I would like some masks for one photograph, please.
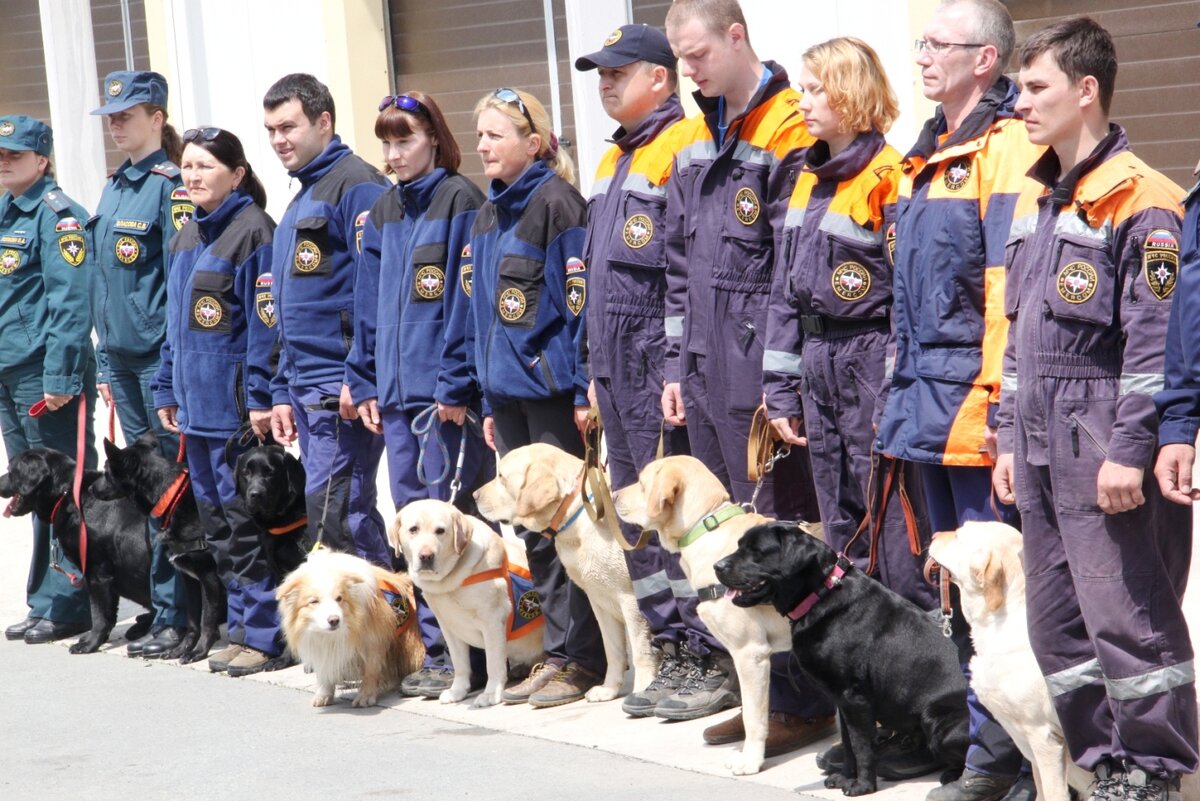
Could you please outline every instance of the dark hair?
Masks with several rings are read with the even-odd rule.
[[[161,112],[163,116],[163,124],[161,136],[162,147],[166,152],[169,161],[177,166],[181,158],[183,147],[183,141],[178,131],[168,121],[168,110],[164,107],[144,102],[143,106],[151,117],[157,112]]]
[[[450,130],[439,106],[430,96],[417,89],[401,93],[421,103],[429,114],[406,111],[390,104],[381,110],[375,124],[374,131],[377,138],[404,138],[412,135],[415,122],[433,141],[436,147],[436,165],[452,172],[457,172],[461,164],[461,152],[458,144]],[[388,165],[386,172],[391,175],[392,169]]]
[[[216,129],[216,134],[210,138],[206,136],[196,136],[188,141],[188,144],[197,146],[205,150],[233,172],[240,166],[246,171],[239,189],[250,195],[255,204],[264,209],[266,205],[266,193],[263,185],[254,172],[245,155],[244,148],[238,137],[225,129]],[[208,133],[213,129],[205,128],[203,132]]]
[[[1049,52],[1060,70],[1075,84],[1090,75],[1098,81],[1101,109],[1108,115],[1114,91],[1118,65],[1115,46],[1108,31],[1088,16],[1077,16],[1062,21],[1038,31],[1023,44],[1020,50],[1021,67],[1026,67],[1043,54]]]
[[[264,110],[272,111],[290,100],[297,100],[301,105],[304,114],[311,124],[315,124],[322,113],[328,112],[331,120],[331,128],[335,128],[336,117],[334,100],[327,86],[310,74],[300,73],[292,73],[276,81],[268,90],[263,99]]]

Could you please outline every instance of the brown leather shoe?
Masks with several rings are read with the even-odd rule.
[[[551,678],[546,685],[529,696],[528,702],[531,707],[538,708],[554,707],[583,699],[587,691],[601,682],[600,677],[574,663],[569,662]]]
[[[228,670],[229,663],[244,651],[245,646],[240,643],[231,643],[225,648],[209,657],[208,664],[210,671],[215,672],[224,672]]]
[[[532,694],[545,687],[557,673],[561,670],[561,666],[552,662],[541,662],[534,665],[527,677],[517,684],[505,690],[502,695],[502,701],[506,704],[518,704],[527,702]]]
[[[836,722],[833,716],[814,719],[805,719],[779,712],[772,712],[769,717],[765,753],[765,757],[775,757],[798,749],[837,733]],[[705,729],[703,733],[704,742],[713,745],[728,744],[745,740],[745,734],[742,713],[735,717]]]

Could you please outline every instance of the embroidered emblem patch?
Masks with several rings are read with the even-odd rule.
[[[582,311],[586,300],[586,280],[581,277],[572,277],[567,279],[566,284],[566,302],[568,307],[574,316],[578,317]]]
[[[753,190],[748,187],[742,187],[736,194],[734,204],[734,212],[739,222],[748,226],[756,222],[761,212],[761,204]]]
[[[460,268],[460,284],[467,297],[471,297],[473,285],[473,264],[463,264]]]
[[[1176,285],[1179,271],[1179,243],[1177,237],[1170,231],[1163,229],[1156,229],[1147,236],[1143,251],[1143,270],[1146,282],[1158,300],[1164,300],[1171,295]]]
[[[184,187],[180,186],[175,188],[172,192],[170,199],[173,201],[180,201],[185,202],[190,201],[190,197],[187,191]]]
[[[471,243],[467,243],[463,248],[459,257],[464,260],[471,259],[473,254]]]
[[[962,189],[966,184],[970,177],[972,169],[971,164],[971,160],[967,157],[962,157],[955,160],[948,165],[944,173],[944,183],[947,189],[951,191],[957,191]]]
[[[362,246],[363,230],[366,222],[370,214],[369,210],[360,213],[356,218],[355,223],[356,251],[361,254]]]
[[[896,225],[894,222],[889,224],[885,235],[886,241],[886,251],[889,265],[894,266],[894,258],[896,246]]]
[[[137,240],[132,237],[126,236],[119,237],[115,244],[115,253],[119,262],[126,265],[136,262],[140,254],[140,246]]]
[[[622,39],[623,34],[621,30],[617,29],[612,32],[606,39],[603,44],[604,47],[612,46]]]
[[[540,597],[535,590],[529,590],[522,594],[518,600],[516,606],[516,611],[519,616],[526,620],[532,620],[542,615]]]
[[[1084,303],[1093,297],[1098,285],[1098,276],[1094,267],[1086,262],[1076,261],[1068,264],[1060,271],[1057,280],[1057,289],[1060,296],[1066,301],[1073,304]]]
[[[316,270],[320,266],[322,259],[322,255],[318,246],[310,240],[301,240],[297,246],[294,257],[294,263],[295,267],[299,272],[306,273],[310,273]]]
[[[418,296],[427,300],[434,300],[442,297],[445,287],[445,275],[443,269],[436,265],[424,265],[417,270],[414,277],[414,289]]]
[[[7,249],[0,253],[0,275],[9,275],[19,268],[21,261],[21,255],[17,250]]]
[[[195,205],[190,203],[176,203],[171,206],[171,217],[176,230],[181,230],[191,219],[195,211]]]
[[[11,136],[15,131],[15,125],[10,121],[6,121],[0,124],[0,136]]]
[[[565,273],[568,275],[585,272],[587,268],[585,263],[579,257],[569,257],[565,264]]]
[[[513,288],[508,288],[501,294],[498,303],[498,312],[505,321],[514,322],[522,317],[526,309],[526,298],[520,290]]]
[[[123,90],[123,85],[119,80],[114,80],[109,83],[107,90],[108,95],[115,98],[120,95]]]
[[[654,231],[653,223],[646,214],[636,214],[628,218],[623,229],[623,237],[627,246],[633,249],[640,249],[651,241]]]
[[[838,297],[845,301],[855,301],[865,296],[871,287],[871,280],[869,272],[860,264],[856,262],[843,262],[833,271],[832,282],[833,290]]]
[[[398,629],[403,628],[410,618],[411,614],[410,606],[406,597],[401,593],[393,591],[389,589],[383,589],[382,592],[384,598],[392,609],[396,619],[395,626]]]
[[[78,231],[82,230],[82,226],[76,218],[72,217],[65,217],[58,220],[55,227],[56,232]]]
[[[86,255],[85,241],[83,235],[78,233],[68,233],[59,237],[58,246],[61,255],[68,264],[74,267],[80,266],[84,260]]]
[[[256,279],[255,290],[255,306],[258,317],[268,328],[273,328],[276,323],[276,309],[273,297],[273,276],[269,273],[263,273]]]
[[[201,296],[194,305],[193,314],[197,323],[204,328],[213,328],[221,322],[223,314],[219,301],[210,296]]]

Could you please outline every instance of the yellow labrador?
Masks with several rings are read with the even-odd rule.
[[[472,706],[483,707],[500,703],[507,678],[507,664],[531,665],[543,651],[543,627],[540,621],[525,622],[538,607],[512,599],[508,581],[500,572],[505,565],[529,572],[524,544],[514,537],[502,537],[480,520],[464,514],[450,504],[435,500],[420,500],[404,506],[387,532],[391,546],[406,557],[413,583],[421,589],[443,632],[454,671],[453,684],[439,696],[441,703],[455,703],[467,697],[471,680],[469,645],[485,650],[488,682]]]
[[[558,512],[562,521],[554,538],[556,550],[567,575],[586,593],[601,631],[607,666],[604,682],[585,693],[589,702],[609,701],[618,696],[629,660],[634,668],[633,691],[642,691],[654,677],[658,666],[648,623],[640,611],[623,553],[607,528],[595,525],[583,509],[577,482],[583,467],[583,461],[549,444],[537,443],[512,450],[500,460],[496,478],[474,493],[481,515],[493,521],[521,526],[536,533],[548,530]]]
[[[746,513],[732,503],[721,482],[699,460],[688,456],[673,456],[651,463],[641,472],[638,483],[619,491],[614,498],[616,512],[627,522],[658,531],[660,543],[669,551],[681,553],[681,565],[694,589],[720,588],[712,565],[735,550],[744,531],[769,520],[761,515]],[[770,606],[738,608],[722,594],[714,599],[704,599],[703,592],[698,615],[732,656],[741,688],[743,719],[746,736],[741,752],[733,755],[727,765],[736,776],[758,773],[763,763],[768,724],[768,697],[771,653],[791,651],[792,639],[789,621]]]

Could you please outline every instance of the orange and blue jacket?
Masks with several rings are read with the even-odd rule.
[[[955,466],[990,466],[984,443],[987,426],[994,426],[1000,397],[1002,364],[1008,326],[1004,313],[1005,253],[1015,209],[1028,170],[1043,150],[1029,142],[1023,122],[1015,116],[1017,85],[1002,76],[955,131],[948,135],[942,109],[927,123],[913,149],[903,160],[895,223],[886,232],[889,243],[894,239],[894,283],[893,326],[896,338],[896,362],[875,446],[881,453],[906,460]]]

